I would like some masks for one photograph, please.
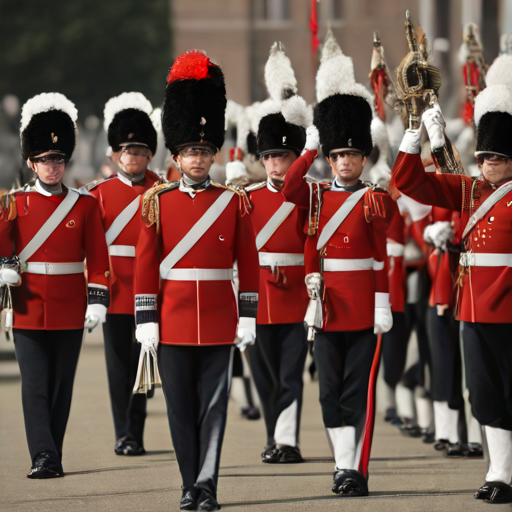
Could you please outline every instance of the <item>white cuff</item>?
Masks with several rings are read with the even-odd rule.
[[[88,287],[93,288],[107,290],[109,289],[108,286],[92,283],[88,283]]]
[[[375,295],[375,308],[390,308],[390,306],[389,293],[376,292]]]

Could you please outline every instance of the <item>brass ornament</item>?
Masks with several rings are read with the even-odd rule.
[[[52,143],[57,143],[58,141],[58,136],[53,133],[51,133]]]

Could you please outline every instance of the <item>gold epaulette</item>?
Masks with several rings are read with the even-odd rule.
[[[386,218],[386,210],[383,196],[389,196],[389,192],[376,184],[369,182],[362,182],[367,188],[368,193],[363,195],[363,208],[366,222],[370,223],[377,218]]]
[[[158,197],[161,193],[178,188],[180,183],[178,180],[174,182],[164,183],[157,183],[144,194],[142,206],[142,212],[141,214],[143,222],[149,227],[156,223],[159,224],[159,210]]]
[[[16,200],[12,191],[10,192],[6,192],[0,193],[0,220],[9,221],[14,220],[17,216],[17,211]]]

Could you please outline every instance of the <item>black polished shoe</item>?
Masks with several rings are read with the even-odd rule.
[[[198,506],[197,497],[198,499],[199,491],[195,487],[188,489],[182,487],[182,496],[180,500],[180,510],[189,510],[193,511],[197,510]]]
[[[459,441],[458,443],[448,443],[447,447],[446,448],[446,456],[450,458],[460,458],[464,456],[464,450],[462,445]]]
[[[241,415],[249,420],[257,420],[261,418],[261,413],[258,407],[250,406],[245,406],[241,408]]]
[[[305,462],[298,447],[287,446],[283,446],[279,449],[280,455],[279,463],[300,463]]]
[[[144,447],[138,444],[138,442],[132,439],[126,442],[123,450],[123,454],[129,456],[138,456],[143,455],[146,453]]]
[[[427,432],[423,434],[423,438],[422,442],[426,444],[431,444],[435,443],[436,439],[435,438],[435,433],[433,432]]]
[[[26,478],[35,479],[46,479],[63,477],[64,473],[61,465],[55,459],[50,452],[41,452],[36,458]]]
[[[445,439],[440,439],[434,444],[434,448],[437,452],[438,451],[446,450],[448,445],[449,445],[449,441]]]
[[[397,413],[396,408],[392,407],[390,407],[386,409],[385,414],[384,421],[388,422],[392,422],[392,421],[397,419],[398,417]]]
[[[221,509],[221,507],[217,501],[215,496],[214,496],[209,492],[201,488],[199,496],[197,500],[197,511],[200,512],[212,511]]]
[[[264,451],[261,454],[262,462],[267,463],[278,463],[281,457],[280,450],[279,450],[274,446],[266,446]]]
[[[422,430],[418,425],[410,424],[403,424],[400,428],[400,432],[404,435],[409,437],[416,438],[422,437]]]
[[[369,495],[367,480],[360,471],[346,469],[336,471],[333,476],[333,481],[332,492],[342,496],[367,496]]]
[[[485,503],[495,503],[497,504],[512,503],[512,487],[509,485],[502,482],[492,481],[488,482],[486,481],[483,486],[476,491],[474,495],[475,499],[484,500]]]
[[[471,458],[483,458],[484,455],[482,445],[479,443],[468,443],[464,448],[463,453],[464,457]]]

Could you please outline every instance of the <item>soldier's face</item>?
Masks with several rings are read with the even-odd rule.
[[[266,154],[260,157],[265,168],[267,175],[275,184],[283,183],[286,173],[297,157],[293,151],[283,153],[279,152]]]
[[[143,173],[147,168],[152,158],[152,154],[150,150],[143,146],[131,146],[122,148],[118,159],[116,163],[122,170],[131,175],[135,175]]]
[[[61,183],[66,165],[66,161],[63,155],[57,154],[54,152],[45,152],[32,159],[29,159],[29,164],[32,169],[38,176],[42,182],[48,185],[57,185]]]
[[[361,175],[367,160],[360,152],[346,149],[337,149],[331,151],[327,160],[331,167],[334,176],[336,176],[341,183],[348,185],[355,184]]]
[[[215,155],[213,151],[208,147],[201,147],[196,148],[192,147],[184,149],[176,156],[175,160],[183,173],[192,180],[198,183],[200,183],[207,178],[211,167],[214,161]]]
[[[495,185],[500,186],[508,181],[512,180],[512,160],[500,155],[486,154],[482,154],[477,157],[477,161],[482,173],[486,180]]]

